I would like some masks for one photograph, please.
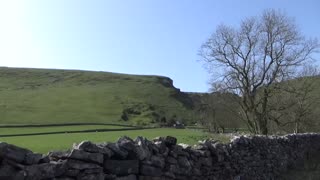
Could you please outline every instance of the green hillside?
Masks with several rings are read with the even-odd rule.
[[[232,95],[221,94],[217,93],[185,93],[174,87],[171,79],[167,77],[120,74],[107,72],[102,72],[71,70],[36,69],[16,68],[8,68],[2,67],[0,70],[0,125],[11,124],[55,124],[78,123],[109,123],[139,125],[162,124],[170,125],[177,120],[187,124],[192,124],[201,121],[203,117],[203,113],[199,113],[199,109],[204,104],[211,104],[206,113],[205,120],[215,119],[219,126],[226,128],[245,128],[245,124],[236,116],[238,107],[236,102],[238,98]],[[306,79],[312,81],[315,87],[312,93],[312,97],[320,99],[320,77],[310,77]],[[313,106],[314,118],[312,118],[318,125],[320,109],[319,103]],[[301,80],[297,79],[289,82],[301,86]],[[214,108],[214,115],[210,114]]]
[[[27,69],[23,68],[8,68],[2,67],[0,70],[0,124],[45,124],[68,123],[116,123],[144,125],[153,122],[157,122],[168,123],[175,120],[187,121],[191,120],[191,109],[193,105],[192,100],[185,94],[181,92],[173,86],[172,80],[166,77],[156,76],[145,76],[120,74],[105,72],[99,72],[72,70]]]

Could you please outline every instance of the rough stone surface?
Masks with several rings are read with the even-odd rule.
[[[25,157],[24,161],[26,165],[38,164],[42,159],[44,163],[44,160],[42,154],[32,153],[27,153],[25,156]]]
[[[106,160],[104,164],[104,167],[107,172],[112,174],[124,176],[124,175],[137,174],[138,174],[139,170],[139,161],[137,160]]]
[[[100,165],[93,163],[81,161],[77,160],[69,159],[65,161],[65,165],[69,168],[81,170],[90,169],[98,169],[103,168]]]
[[[162,170],[160,168],[147,165],[143,164],[140,169],[140,174],[148,176],[159,177],[162,175]]]
[[[104,159],[103,154],[97,153],[91,153],[76,149],[73,149],[69,155],[68,157],[71,159],[76,159],[89,162],[100,164],[102,164]]]
[[[137,179],[136,175],[127,175],[129,176],[124,176],[116,178],[115,180],[137,180]]]
[[[92,153],[100,153],[104,155],[105,157],[110,158],[113,154],[113,153],[110,149],[106,147],[102,144],[93,144],[92,142],[88,141],[84,141],[78,144],[79,145],[74,145],[74,149],[77,149]]]
[[[164,139],[165,144],[170,147],[171,146],[176,145],[177,141],[178,140],[174,137],[168,136]]]
[[[63,174],[64,174],[64,169],[62,166],[58,166],[55,164],[45,163],[47,164],[39,164],[31,166],[26,166],[25,171],[24,169],[26,176],[25,180],[35,180],[48,179],[60,176]]]
[[[160,137],[150,141],[142,137],[138,137],[134,140],[127,137],[120,138],[116,143],[96,144],[86,141],[76,145],[70,151],[58,152],[51,152],[47,155],[43,155],[34,153],[29,150],[2,142],[0,142],[0,180],[4,179],[21,180],[60,180],[172,180],[177,179],[186,180],[222,180],[226,179],[235,180],[270,180],[281,179],[288,170],[299,171],[309,168],[320,167],[320,134],[298,134],[282,136],[242,136],[236,137],[229,143],[223,144],[213,140],[204,140],[197,145],[192,147],[184,144],[177,144],[176,138],[168,136],[166,137]]]
[[[22,163],[23,164],[25,163],[25,159],[27,155],[28,154],[32,154],[32,152],[26,149],[22,148],[9,144],[2,142],[0,144],[0,157],[3,158],[12,160],[18,163]]]

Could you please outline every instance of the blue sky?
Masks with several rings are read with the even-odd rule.
[[[258,15],[265,9],[272,8],[282,10],[295,19],[302,32],[307,36],[320,38],[320,0],[299,0],[295,1],[289,0],[241,0],[236,1],[224,0],[160,0],[43,0],[0,0],[0,66],[93,70],[135,74],[143,74],[168,76],[173,79],[174,85],[184,91],[206,92],[209,87],[207,83],[210,77],[199,61],[200,57],[197,54],[200,46],[214,30],[216,26],[222,23],[235,26],[246,17]]]

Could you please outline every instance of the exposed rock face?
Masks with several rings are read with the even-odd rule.
[[[2,142],[0,144],[0,179],[27,180],[50,180],[161,180],[184,179],[190,180],[205,179],[221,180],[228,179],[232,180],[253,179],[263,180],[276,179],[280,179],[281,174],[285,173],[288,169],[305,167],[305,162],[310,160],[320,165],[320,160],[315,159],[315,157],[319,158],[320,150],[320,134],[296,134],[298,135],[274,136],[270,137],[258,136],[252,136],[248,137],[242,136],[234,138],[230,143],[224,144],[211,140],[206,140],[193,147],[184,144],[178,145],[175,137],[161,137],[154,140],[150,141],[142,137],[133,140],[127,137],[121,137],[116,143],[96,144],[86,141],[74,146],[72,150],[63,152],[52,152],[45,156],[34,153],[29,150]]]

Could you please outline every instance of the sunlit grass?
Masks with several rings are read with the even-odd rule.
[[[44,135],[30,136],[16,137],[12,137],[0,138],[0,141],[10,143],[19,146],[27,148],[35,152],[46,153],[53,150],[63,150],[71,148],[73,143],[78,143],[85,140],[89,140],[95,142],[114,142],[122,136],[128,136],[132,138],[136,138],[138,136],[142,136],[151,139],[161,136],[173,136],[178,139],[178,143],[195,144],[200,140],[206,139],[212,137],[224,141],[228,141],[228,137],[222,135],[214,136],[199,130],[182,129],[164,128],[157,129],[134,130],[126,131],[101,132],[89,133],[82,133],[66,134]]]

